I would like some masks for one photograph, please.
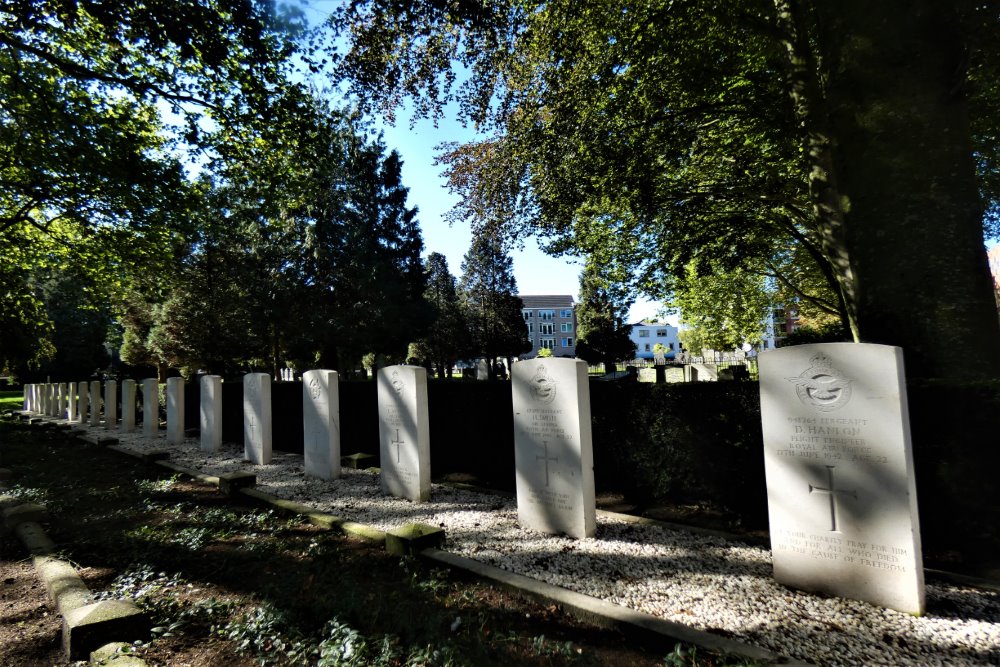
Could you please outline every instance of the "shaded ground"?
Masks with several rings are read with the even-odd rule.
[[[67,558],[76,564],[91,590],[134,599],[154,620],[154,639],[133,649],[152,665],[352,664],[419,665],[633,665],[641,667],[666,664],[722,664],[718,657],[702,653],[683,657],[666,644],[641,644],[618,633],[581,623],[555,607],[530,603],[456,573],[430,567],[418,560],[389,556],[380,548],[280,516],[269,510],[227,499],[210,487],[161,475],[120,455],[70,439],[61,432],[0,423],[0,465],[14,470],[13,487],[6,492],[48,506],[51,518],[45,528]],[[0,559],[0,665],[66,665],[59,647],[60,621],[18,540],[4,537]]]

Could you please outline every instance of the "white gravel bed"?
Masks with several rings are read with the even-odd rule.
[[[163,435],[153,440],[136,433],[119,435],[121,445],[133,450],[170,449],[172,462],[213,475],[237,471],[255,472],[261,491],[386,531],[414,521],[444,527],[447,537],[445,548],[454,553],[636,610],[750,643],[792,658],[824,665],[1000,665],[1000,594],[955,585],[927,584],[927,615],[919,618],[861,602],[802,593],[780,586],[772,579],[770,550],[737,542],[649,525],[628,523],[599,513],[596,538],[581,541],[527,531],[518,526],[514,499],[434,485],[430,503],[415,503],[382,495],[377,474],[345,468],[342,479],[326,481],[304,477],[303,457],[275,451],[271,465],[255,466],[243,460],[243,448],[225,442],[220,453],[207,455],[199,451],[197,439],[188,438],[182,446],[167,445]]]

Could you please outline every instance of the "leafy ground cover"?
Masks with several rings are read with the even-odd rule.
[[[222,496],[214,488],[165,475],[115,453],[77,441],[56,430],[2,423],[0,427],[0,465],[14,470],[13,485],[6,493],[47,506],[51,519],[46,529],[92,590],[106,597],[132,598],[154,621],[153,638],[131,649],[152,665],[627,665],[637,666],[742,664],[689,647],[639,643],[616,632],[581,623],[557,607],[533,603],[451,571],[434,568],[418,559],[389,556],[379,547],[283,517],[273,511]],[[6,538],[0,560],[0,665],[67,665],[59,650],[60,622],[18,541]]]

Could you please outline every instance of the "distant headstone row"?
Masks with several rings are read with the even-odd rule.
[[[924,581],[902,356],[898,348],[865,344],[823,344],[789,347],[760,354],[760,390],[770,530],[775,579],[792,587],[858,599],[915,614],[924,612]],[[589,388],[585,362],[550,358],[520,362],[511,369],[518,520],[527,529],[584,539],[595,534],[596,516]],[[376,373],[382,492],[416,502],[428,501],[431,493],[427,375],[424,368],[392,365]],[[338,374],[328,370],[310,370],[302,376],[305,474],[331,480],[340,476],[340,427]],[[98,425],[101,408],[100,383],[79,382],[74,402],[74,385],[28,385],[25,390],[25,410]],[[243,377],[244,457],[257,466],[271,462],[271,377],[253,372]],[[201,378],[201,449],[209,454],[220,449],[222,381],[217,375]],[[179,443],[183,438],[183,383],[178,377],[166,383],[167,440]],[[158,435],[159,387],[155,378],[143,380],[144,435]],[[122,389],[122,430],[134,429],[136,384],[128,379]],[[105,424],[114,428],[117,386],[109,381],[104,392]]]
[[[575,360],[551,359],[517,363],[512,382],[519,521],[529,529],[581,538],[593,536],[596,528],[589,394],[585,362]],[[427,374],[424,368],[400,365],[380,369],[377,374],[381,483],[384,493],[422,503],[430,499],[431,488]],[[339,392],[338,373],[320,369],[302,375],[304,460],[306,475],[333,480],[341,475]],[[263,373],[245,374],[242,385],[244,458],[257,466],[271,463],[272,449],[271,377]],[[210,375],[200,379],[200,448],[208,454],[220,450],[222,438],[222,378]],[[178,444],[184,440],[184,386],[182,378],[168,378],[166,385],[166,440]],[[101,424],[100,381],[79,383],[77,408],[69,416],[52,407],[53,414],[94,425]],[[144,436],[159,436],[159,384],[154,377],[142,381]],[[136,382],[128,379],[122,383],[122,431],[135,430]],[[31,385],[26,390],[25,409],[31,411],[63,394],[47,385]],[[104,425],[112,429],[116,424],[117,387],[113,381],[105,383]],[[287,368],[282,379],[294,379]]]

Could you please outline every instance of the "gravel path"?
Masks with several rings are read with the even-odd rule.
[[[434,485],[431,502],[419,504],[382,495],[376,473],[346,469],[341,480],[325,481],[304,477],[302,456],[276,452],[270,465],[256,466],[243,461],[243,448],[225,442],[220,453],[207,455],[199,451],[197,439],[187,439],[182,446],[168,446],[163,438],[149,439],[137,434],[119,434],[121,445],[133,450],[170,449],[172,462],[213,475],[236,471],[254,472],[261,491],[384,530],[417,521],[445,528],[448,551],[692,627],[736,638],[793,658],[823,665],[1000,665],[1000,594],[949,584],[927,584],[927,615],[919,618],[856,601],[822,597],[788,589],[772,581],[770,551],[736,542],[650,525],[630,523],[599,512],[595,539],[575,540],[531,532],[518,527],[514,499]]]

